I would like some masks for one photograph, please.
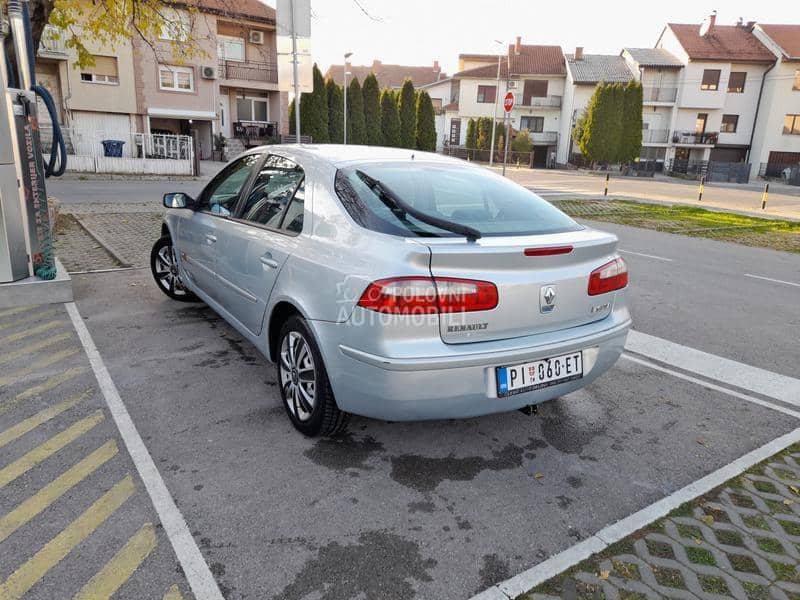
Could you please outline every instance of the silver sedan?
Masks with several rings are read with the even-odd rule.
[[[206,302],[275,364],[282,398],[291,423],[305,435],[330,435],[345,429],[350,413],[394,421],[461,418],[532,407],[585,386],[609,369],[620,357],[631,321],[626,302],[627,266],[617,252],[617,237],[582,226],[528,190],[484,168],[442,156],[409,150],[330,145],[284,146],[254,148],[228,164],[195,199],[183,193],[166,194],[162,236],[151,252],[151,267],[158,286],[173,299]]]

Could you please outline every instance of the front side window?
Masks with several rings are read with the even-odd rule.
[[[794,135],[800,135],[800,114],[787,114],[784,121],[783,134]]]
[[[94,65],[85,67],[81,71],[80,77],[83,82],[104,84],[109,85],[118,85],[119,81],[118,76],[117,57],[93,55]]]
[[[242,190],[250,175],[254,166],[260,159],[261,155],[253,154],[241,158],[225,167],[207,186],[203,191],[198,203],[198,210],[206,211],[223,216],[230,216]]]
[[[250,222],[276,229],[280,227],[287,209],[304,177],[304,172],[297,164],[290,160],[276,155],[271,155],[264,163],[241,210],[241,219]],[[302,215],[299,223],[302,228]],[[291,219],[297,219],[296,213]]]
[[[718,90],[720,75],[722,70],[716,69],[704,69],[701,85],[701,90],[712,91]]]
[[[159,65],[159,85],[160,89],[164,90],[184,92],[194,92],[194,73],[193,68],[168,65]]]
[[[245,43],[243,38],[240,38],[231,36],[217,35],[217,50],[218,58],[223,60],[240,61],[240,62],[245,60]]]
[[[731,72],[730,74],[727,91],[730,93],[743,93],[744,91],[747,72]]]
[[[484,85],[479,85],[477,93],[477,103],[494,103],[496,98],[496,86]]]
[[[720,131],[724,133],[735,133],[737,129],[738,123],[738,115],[724,114],[722,117],[722,119]]]
[[[544,117],[538,116],[531,117],[521,117],[521,129],[528,129],[532,133],[539,133],[543,132],[544,121]]]
[[[392,235],[422,237],[453,237],[458,235],[420,221],[398,209],[390,200],[368,184],[369,177],[384,184],[397,196],[418,210],[433,216],[475,228],[483,235],[488,236],[544,234],[580,230],[581,226],[566,215],[528,190],[506,179],[477,168],[427,163],[397,162],[359,166],[338,170],[335,182],[336,191],[344,207],[355,221],[363,227]]]

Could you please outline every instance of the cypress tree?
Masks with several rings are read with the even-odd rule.
[[[412,81],[409,79],[405,79],[399,95],[400,143],[402,147],[412,149],[416,147],[416,132],[417,128],[416,119],[417,106],[416,101],[416,95]]]
[[[400,123],[397,104],[395,100],[395,95],[388,89],[383,91],[381,98],[381,127],[383,135],[383,145],[391,147],[400,147],[401,142],[400,133]]]
[[[293,99],[289,104],[289,133],[293,135],[295,134],[296,125],[295,118],[295,103]]]
[[[366,136],[364,142],[369,145],[382,145],[383,141],[383,135],[381,129],[381,116],[380,93],[377,79],[372,72],[366,78],[362,90],[363,108]]]
[[[467,121],[466,138],[466,147],[469,149],[473,149],[477,148],[477,128],[475,119],[471,118]]]
[[[349,144],[366,144],[366,135],[364,115],[362,90],[358,79],[354,76],[349,85],[347,99],[348,121],[348,127],[347,140]]]
[[[602,83],[597,85],[586,109],[586,117],[583,123],[583,133],[579,142],[579,147],[588,160],[593,162],[609,160],[610,140],[609,129],[611,94],[609,87]]]
[[[434,152],[436,149],[435,115],[432,100],[427,92],[423,91],[418,94],[415,118],[416,124],[416,148],[420,150]]]
[[[333,79],[329,78],[326,83],[328,118],[329,141],[340,145],[343,141],[343,94],[342,87],[335,83]]]
[[[610,84],[610,103],[608,108],[609,150],[606,160],[610,162],[619,162],[621,159],[621,148],[623,136],[623,117],[624,95],[624,86],[618,83]]]
[[[328,105],[327,92],[324,79],[321,72],[315,63],[313,69],[313,92],[309,95],[311,99],[311,104],[309,108],[309,118],[305,119],[306,125],[301,122],[301,127],[303,131],[311,135],[314,143],[328,143],[330,140],[328,126]],[[301,116],[305,118],[305,113],[301,112]]]
[[[492,120],[488,117],[479,117],[477,124],[477,134],[476,145],[479,150],[490,150],[491,146],[492,128]],[[502,126],[497,129],[502,131]]]
[[[632,162],[640,156],[642,144],[642,113],[643,91],[641,83],[633,80],[624,87],[624,101],[622,111],[622,133],[618,159],[622,162]]]

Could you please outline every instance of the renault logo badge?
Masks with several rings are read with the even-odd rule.
[[[553,311],[555,307],[556,293],[556,287],[553,285],[546,285],[541,288],[540,293],[540,311],[543,313],[549,313]]]

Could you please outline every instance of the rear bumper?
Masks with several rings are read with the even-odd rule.
[[[338,404],[343,410],[368,417],[396,421],[463,418],[508,411],[543,402],[579,389],[589,384],[613,366],[622,353],[631,321],[627,310],[616,309],[602,326],[580,327],[570,331],[571,336],[541,344],[525,346],[514,340],[510,348],[498,349],[493,343],[490,351],[479,351],[480,343],[472,344],[458,353],[453,353],[453,345],[444,345],[442,355],[423,357],[389,357],[368,353],[344,344],[337,330],[342,325],[333,323],[311,322],[325,360],[330,381]],[[499,399],[496,393],[495,367],[517,364],[570,352],[584,349],[584,376],[580,379]]]

